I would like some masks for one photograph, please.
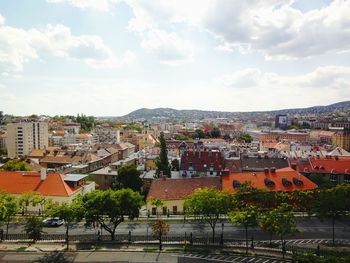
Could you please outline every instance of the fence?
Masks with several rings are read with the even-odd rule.
[[[186,245],[223,246],[221,245],[237,246],[244,247],[246,244],[246,240],[240,239],[225,238],[221,235],[212,239],[211,233],[207,233],[206,235],[194,235],[192,233],[181,235],[166,235],[162,237],[162,244]],[[159,242],[158,237],[151,235],[135,235],[130,232],[127,234],[120,234],[116,235],[113,241],[111,235],[104,233],[104,235],[94,234],[81,234],[79,235],[75,234],[69,235],[69,241],[74,242],[88,243],[91,242],[110,242],[123,244],[158,244]],[[312,253],[318,255],[324,255],[329,254],[329,250],[320,249],[319,245],[317,248],[296,246],[283,244],[279,241],[277,241],[278,246],[271,250],[277,251],[279,250],[285,253]],[[1,241],[24,241],[22,242],[32,241],[28,234],[18,233],[5,235],[3,230],[0,229],[0,235]],[[62,242],[66,241],[66,234],[42,234],[39,241],[51,241]],[[255,247],[253,242],[260,248],[265,247],[265,249],[269,249],[266,245],[267,241],[255,241],[251,239],[248,244],[251,249]]]
[[[199,235],[195,236],[191,233],[183,235],[166,235],[162,236],[162,243],[184,244],[184,243],[196,245],[221,245],[225,242],[245,242],[244,240],[232,239],[224,239],[221,235],[214,238],[213,240],[210,232],[206,235]],[[146,243],[159,242],[158,237],[151,235],[135,235],[130,232],[127,234],[121,234],[115,235],[113,242],[128,243]],[[69,241],[87,242],[106,241],[112,241],[112,238],[110,234],[104,233],[103,235],[95,234],[82,234],[78,235],[74,234],[69,235]],[[14,234],[10,233],[6,236],[0,229],[0,235],[1,241],[30,241],[31,239],[28,234],[20,233]],[[61,242],[66,240],[66,234],[47,234],[43,233],[38,241],[57,241]]]

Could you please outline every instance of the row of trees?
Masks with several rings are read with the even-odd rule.
[[[199,217],[210,225],[212,229],[212,237],[215,238],[215,227],[222,215],[227,215],[231,222],[236,225],[244,225],[246,234],[246,243],[248,246],[248,229],[258,227],[271,233],[271,239],[273,234],[277,234],[284,242],[286,235],[296,233],[296,222],[294,212],[302,212],[315,215],[321,219],[330,219],[332,223],[332,233],[333,245],[335,242],[335,234],[334,230],[336,221],[347,215],[350,210],[350,185],[339,185],[330,189],[319,189],[312,191],[270,192],[254,188],[248,183],[241,186],[236,194],[232,194],[212,189],[199,189],[186,199],[184,204],[185,214]]]
[[[36,240],[40,239],[43,225],[42,221],[44,217],[57,217],[64,220],[66,231],[66,240],[68,248],[68,244],[69,230],[73,222],[78,222],[84,219],[87,224],[97,223],[111,235],[111,239],[115,240],[115,233],[117,226],[126,218],[133,219],[139,215],[139,210],[143,202],[143,195],[130,189],[123,189],[119,190],[109,190],[105,191],[97,190],[78,196],[70,203],[64,203],[58,204],[36,193],[28,193],[21,195],[18,199],[14,196],[4,193],[0,193],[0,223],[6,224],[6,237],[8,234],[8,227],[10,222],[21,219],[26,220],[25,229],[32,239]],[[28,206],[39,207],[39,216],[31,216],[28,212]],[[28,216],[22,217],[17,216],[21,213]]]

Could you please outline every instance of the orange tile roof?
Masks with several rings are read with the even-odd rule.
[[[36,172],[10,172],[0,171],[0,191],[9,193],[14,194],[21,194],[31,192],[36,192],[41,194],[44,196],[63,196],[67,197],[71,195],[80,190],[80,188],[74,189],[70,188],[68,184],[64,180],[65,175],[56,173],[51,173],[47,174],[47,178],[42,181],[40,177],[40,173]]]
[[[327,159],[314,159],[310,158],[311,168],[309,171],[311,172],[330,173],[343,174],[347,173],[350,174],[350,158],[344,157],[339,158],[339,156],[337,161],[335,158]]]
[[[157,179],[152,182],[149,193],[148,192],[147,201],[155,198],[163,200],[180,200],[185,198],[193,193],[195,189],[202,188],[208,188],[213,187],[220,190],[220,177],[200,177],[196,178],[166,179]]]
[[[64,136],[65,135],[65,131],[63,130],[55,130],[51,132],[53,133],[52,134],[56,135],[57,136]]]
[[[272,191],[282,191],[303,190],[307,190],[314,189],[318,186],[312,182],[307,178],[296,171],[288,167],[289,168],[277,169],[275,173],[255,172],[234,173],[226,176],[222,176],[222,189],[231,192],[235,192],[238,190],[232,186],[235,180],[242,184],[247,181],[251,182],[254,187],[261,189]],[[270,187],[266,186],[265,182],[265,178],[267,178],[275,183],[275,187]],[[293,178],[299,179],[303,182],[303,186],[298,186],[293,183]],[[292,183],[291,186],[285,186],[282,182],[282,177]]]

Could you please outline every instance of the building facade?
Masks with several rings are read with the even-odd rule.
[[[21,122],[19,123],[11,123],[7,125],[7,133],[6,144],[9,158],[21,158],[27,156],[34,149],[46,149],[48,146],[48,124],[45,122]]]

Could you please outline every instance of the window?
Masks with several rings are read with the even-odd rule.
[[[177,213],[177,206],[173,206],[173,214],[176,215]]]
[[[167,213],[167,207],[163,207],[162,210],[163,215],[166,215]]]
[[[154,207],[152,209],[152,215],[156,215],[157,213],[157,209],[158,208]]]
[[[350,183],[350,174],[345,174],[344,177],[344,182],[346,183]]]
[[[330,181],[333,182],[337,182],[338,180],[338,176],[335,174],[331,174],[330,177]]]

